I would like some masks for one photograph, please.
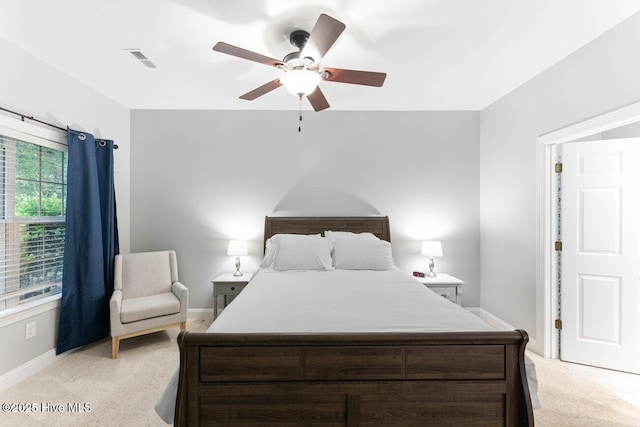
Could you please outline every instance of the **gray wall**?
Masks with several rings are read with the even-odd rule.
[[[481,282],[481,306],[514,326],[526,329],[532,337],[536,337],[536,140],[538,136],[624,106],[640,100],[640,55],[636,54],[640,49],[640,13],[635,15],[482,111],[480,118]]]
[[[132,252],[174,248],[178,254],[180,279],[190,288],[190,307],[196,308],[212,307],[211,279],[220,273],[233,271],[234,259],[225,255],[228,239],[250,239],[250,255],[242,260],[244,272],[255,270],[261,260],[264,217],[270,215],[389,215],[396,264],[407,271],[427,270],[427,260],[419,255],[421,239],[442,239],[444,256],[436,261],[436,269],[465,279],[464,305],[477,307],[479,300],[478,112],[304,112],[302,133],[297,133],[297,112],[237,111],[177,111],[133,110],[131,117],[131,184]]]
[[[0,341],[2,345],[0,349],[0,375],[4,374],[27,363],[40,356],[55,349],[57,336],[59,311],[57,304],[50,304],[51,308],[43,312],[36,311],[26,319],[20,319],[15,322],[0,328]],[[26,324],[36,322],[36,335],[28,340],[25,339]]]
[[[21,112],[63,127],[67,125],[73,128],[94,133],[98,137],[114,139],[121,148],[115,152],[115,181],[118,205],[121,246],[123,251],[129,251],[129,121],[130,117],[129,110],[32,56],[22,50],[0,38],[0,56],[4,65],[0,68],[0,106]],[[58,308],[53,308],[45,313],[36,314],[32,317],[16,321],[16,317],[0,312],[0,376],[55,348],[58,314]],[[25,341],[25,324],[36,321],[36,337]]]

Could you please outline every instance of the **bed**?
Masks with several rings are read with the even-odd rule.
[[[243,291],[222,313],[206,333],[182,332],[178,338],[180,357],[174,424],[181,426],[218,425],[250,425],[271,426],[316,425],[322,426],[415,425],[534,426],[533,409],[525,369],[525,348],[528,338],[525,331],[495,331],[464,309],[438,296],[395,267],[375,269],[386,262],[387,250],[366,252],[390,243],[389,220],[385,217],[265,217],[265,260],[262,267]],[[372,234],[379,243],[331,243],[332,259],[316,257],[315,261],[327,268],[301,272],[296,267],[303,256],[298,249],[285,257],[285,236],[292,235],[324,245],[328,240],[321,237],[328,230],[361,236]],[[269,238],[280,236],[276,258],[269,261]],[[366,257],[353,256],[353,248],[365,248]],[[355,270],[346,268],[345,259],[355,265]]]

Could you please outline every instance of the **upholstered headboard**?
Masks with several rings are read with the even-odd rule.
[[[276,234],[315,234],[322,233],[326,230],[337,231],[348,231],[357,233],[370,232],[383,240],[390,241],[390,235],[389,220],[387,216],[377,217],[373,216],[369,217],[272,217],[266,216],[265,221],[264,244],[266,247],[266,240],[270,237]]]

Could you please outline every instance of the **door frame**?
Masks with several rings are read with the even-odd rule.
[[[536,262],[536,351],[544,357],[554,359],[559,357],[558,332],[554,324],[558,307],[557,288],[557,266],[554,245],[557,227],[556,179],[555,166],[558,148],[561,144],[640,121],[640,101],[586,120],[539,136],[536,142],[536,184],[537,212],[536,231],[537,239]]]

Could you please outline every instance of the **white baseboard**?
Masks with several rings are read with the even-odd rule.
[[[516,329],[516,328],[489,312],[482,308],[478,307],[464,307],[468,310],[480,318],[491,326],[498,330],[511,331]],[[537,341],[533,338],[529,337],[529,342],[527,345],[526,349],[534,352],[538,354],[542,354],[538,350]]]
[[[70,354],[73,351],[66,352],[56,356],[56,350],[52,349],[45,353],[14,369],[0,376],[0,392],[5,390],[22,381]]]
[[[211,308],[199,309],[196,308],[192,309],[188,309],[187,316],[188,320],[213,320],[213,309]]]

